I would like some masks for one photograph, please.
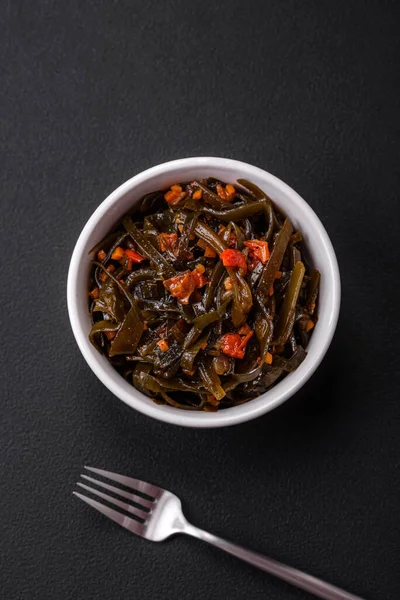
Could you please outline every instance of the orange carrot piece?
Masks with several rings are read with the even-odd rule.
[[[204,253],[204,257],[209,258],[214,258],[218,255],[217,254],[210,246],[206,245],[205,251]]]
[[[113,252],[111,256],[111,259],[116,260],[120,260],[123,258],[124,254],[124,250],[122,247],[118,246]]]
[[[305,330],[307,331],[305,332],[307,332],[313,329],[315,325],[313,321],[310,318],[307,322]]]
[[[203,264],[200,263],[196,265],[195,269],[201,274],[203,274],[205,272],[205,268]]]
[[[98,298],[99,296],[99,288],[96,287],[89,293],[90,297],[94,300]]]
[[[227,194],[226,191],[221,184],[218,184],[216,188],[217,193],[218,195],[221,199],[226,201]]]
[[[212,405],[213,406],[218,407],[220,402],[215,396],[211,395],[207,395],[207,399],[208,403]]]
[[[204,240],[200,239],[199,239],[196,245],[204,250],[206,250],[207,246],[207,244]]]
[[[104,270],[100,276],[100,280],[102,281],[105,281],[107,277],[107,274]],[[108,265],[107,267],[107,271],[110,272],[114,272],[115,270],[115,266],[113,265]]]
[[[171,190],[169,190],[164,196],[165,200],[169,203],[175,201],[177,197],[177,194]]]
[[[158,341],[157,344],[163,353],[169,349],[169,346],[166,340],[164,339],[162,339]]]
[[[269,352],[268,351],[266,356],[265,363],[268,364],[272,364],[273,358],[272,354]]]

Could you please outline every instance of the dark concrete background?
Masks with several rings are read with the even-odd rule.
[[[400,130],[399,73],[399,2],[289,1],[110,1],[30,2],[18,0],[1,4],[1,245],[0,596],[6,600],[108,599],[238,599],[305,600],[309,596],[193,540],[179,537],[159,546],[134,538],[70,496],[84,463],[146,478],[178,493],[194,522],[340,585],[370,599],[397,600],[400,596],[399,437],[399,152]],[[119,184],[145,168],[170,159],[194,155],[216,155],[244,160],[269,170],[295,188],[321,216],[336,249],[342,274],[343,302],[337,334],[324,363],[303,391],[272,413],[256,421],[226,430],[192,431],[158,423],[129,409],[111,395],[88,369],[72,337],[66,310],[66,275],[71,252],[82,227],[97,205]]]

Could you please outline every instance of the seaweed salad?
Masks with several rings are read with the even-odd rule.
[[[308,267],[305,257],[301,232],[293,230],[291,222],[281,214],[268,196],[251,182],[241,179],[234,185],[210,178],[172,185],[170,189],[146,194],[111,232],[92,249],[93,257],[90,274],[89,305],[92,321],[90,340],[128,382],[158,403],[188,410],[215,411],[244,403],[262,394],[299,366],[306,356],[306,348],[316,322],[316,305],[321,273]]]

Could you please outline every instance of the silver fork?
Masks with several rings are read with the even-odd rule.
[[[129,501],[125,502],[79,481],[77,485],[98,497],[130,514],[132,518],[97,501],[77,492],[72,493],[109,518],[130,531],[148,540],[160,542],[175,534],[184,534],[192,536],[219,548],[256,567],[314,595],[325,600],[363,600],[358,596],[351,594],[335,586],[255,552],[244,548],[191,525],[185,518],[182,511],[180,499],[173,493],[143,481],[111,472],[90,467],[84,468],[107,479],[120,483],[134,492],[129,492],[97,479],[84,475],[80,475],[83,479],[116,495]]]

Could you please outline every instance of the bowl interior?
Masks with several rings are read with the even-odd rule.
[[[79,346],[87,362],[104,384],[117,396],[131,406],[153,417],[176,424],[201,427],[224,426],[251,419],[272,409],[294,393],[310,376],[323,358],[333,335],[338,315],[340,296],[340,284],[337,263],[331,243],[325,230],[316,215],[300,196],[280,180],[258,168],[233,160],[209,158],[193,158],[174,161],[145,171],[122,185],[103,202],[88,221],[78,241],[72,256],[68,280],[68,306],[72,327]],[[299,368],[263,395],[243,405],[222,410],[216,413],[207,413],[178,410],[172,407],[157,405],[124,380],[108,361],[93,348],[88,339],[91,324],[87,306],[87,291],[90,262],[89,250],[118,223],[122,216],[134,206],[144,194],[160,189],[168,188],[172,184],[207,177],[214,177],[234,184],[239,177],[249,179],[267,193],[282,212],[290,218],[295,229],[301,230],[310,260],[322,273],[318,309],[318,322],[307,349],[308,355]]]

